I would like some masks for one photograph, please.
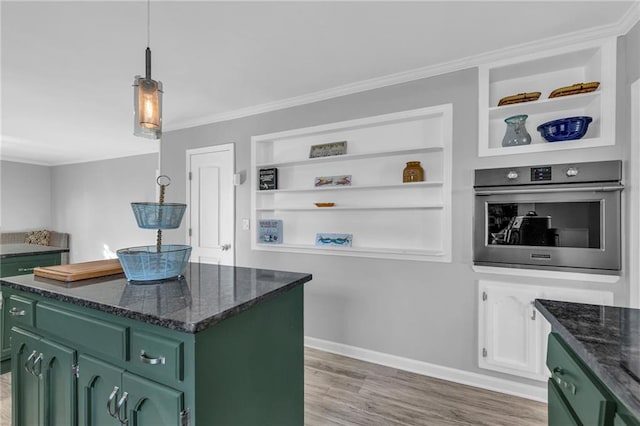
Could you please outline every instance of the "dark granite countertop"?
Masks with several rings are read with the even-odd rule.
[[[0,286],[14,289],[69,303],[94,309],[122,317],[138,320],[183,332],[195,333],[203,330],[254,305],[270,299],[281,293],[310,281],[311,274],[193,263],[189,263],[184,279],[169,281],[158,284],[129,284],[123,274],[68,283],[30,275],[0,278]]]
[[[69,248],[64,248],[22,243],[24,244],[0,244],[0,259],[12,257],[32,255],[69,252]]]
[[[640,361],[640,309],[562,302],[536,299],[535,306],[550,323],[552,327],[595,374],[610,391],[636,418],[640,418],[640,382],[623,365]]]

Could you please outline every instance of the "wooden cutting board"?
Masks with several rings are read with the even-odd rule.
[[[108,260],[102,260],[71,264],[43,267],[38,267],[34,268],[34,275],[61,281],[71,282],[86,279],[118,274],[123,272],[119,259],[110,259]]]

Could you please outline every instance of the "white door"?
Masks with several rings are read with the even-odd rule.
[[[188,175],[187,186],[187,203],[188,207],[187,216],[187,239],[192,247],[191,258],[193,262],[235,265],[235,202],[234,173],[234,144],[225,144],[200,149],[186,150]]]
[[[484,368],[534,379],[542,379],[542,375],[540,358],[541,336],[537,313],[533,305],[537,295],[536,289],[515,284],[511,285],[493,285],[480,280],[479,293],[480,297],[479,318],[479,339],[480,349],[479,366]]]

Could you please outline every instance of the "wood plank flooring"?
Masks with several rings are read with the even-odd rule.
[[[547,409],[545,404],[415,374],[353,359],[313,349],[305,348],[305,426],[474,426],[478,425],[507,426],[546,426]],[[0,375],[0,426],[11,426],[10,374]]]

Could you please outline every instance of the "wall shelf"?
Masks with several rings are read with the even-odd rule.
[[[445,205],[439,204],[426,204],[422,205],[366,205],[346,206],[322,207],[285,207],[263,208],[257,208],[256,211],[308,211],[327,212],[345,210],[397,210],[420,209],[443,209]]]
[[[301,192],[341,191],[358,190],[397,189],[416,187],[439,187],[443,185],[443,181],[431,181],[427,182],[418,182],[395,184],[369,185],[330,186],[313,187],[305,188],[280,189],[274,190],[258,190],[256,191],[258,195],[266,195],[282,193]]]
[[[615,145],[616,38],[608,38],[515,58],[481,66],[479,70],[479,133],[478,156],[495,156],[598,147]],[[586,134],[581,140],[548,143],[537,130],[538,126],[546,122],[572,116],[589,116],[593,118]],[[501,143],[506,129],[505,118],[521,114],[527,114],[526,128],[532,139],[531,144],[512,147],[502,147]],[[550,93],[557,88],[593,81],[601,82],[599,88],[593,92],[548,99]],[[541,92],[541,97],[535,101],[497,107],[500,98],[526,92]]]
[[[451,161],[452,105],[443,105],[252,137],[252,220],[253,224],[252,249],[266,251],[432,261],[451,261]],[[258,224],[259,220],[283,220],[283,244],[266,244],[258,241]],[[347,155],[308,159],[312,145],[347,140]],[[352,247],[314,246],[317,233],[341,233],[353,235]],[[420,161],[425,171],[425,182],[402,183],[402,172],[408,161]],[[258,190],[259,169],[278,168],[278,189]],[[352,175],[352,185],[314,187],[315,177]],[[335,202],[335,207],[315,207],[315,202]]]

